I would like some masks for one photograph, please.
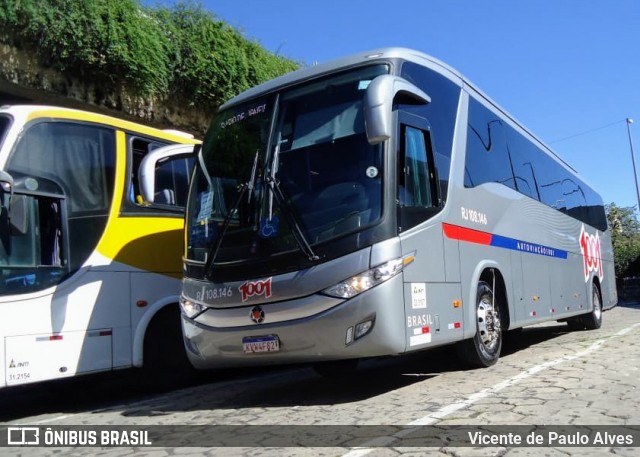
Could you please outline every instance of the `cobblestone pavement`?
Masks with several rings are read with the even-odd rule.
[[[53,412],[4,422],[0,428],[27,424],[39,426],[135,426],[173,434],[176,444],[211,442],[207,434],[226,433],[215,426],[228,425],[242,426],[251,425],[271,426],[256,429],[264,441],[258,443],[247,437],[252,447],[241,447],[241,441],[231,439],[232,447],[151,447],[3,448],[2,455],[9,456],[97,455],[110,457],[136,455],[159,457],[178,455],[237,456],[319,456],[378,457],[431,455],[476,456],[553,456],[640,455],[640,432],[635,433],[632,446],[627,442],[589,447],[568,447],[557,441],[546,447],[522,447],[510,444],[473,446],[444,445],[420,438],[410,438],[415,425],[417,431],[455,430],[454,426],[470,426],[469,430],[486,430],[526,435],[537,426],[549,426],[545,431],[567,426],[601,426],[606,433],[626,432],[628,426],[640,426],[640,306],[619,306],[605,313],[602,329],[592,331],[569,332],[566,325],[554,322],[526,328],[504,348],[502,357],[496,365],[487,369],[465,370],[459,365],[451,348],[443,348],[422,354],[366,362],[357,374],[339,379],[323,379],[307,368],[291,368],[179,390],[138,401],[68,414]],[[343,430],[344,437],[330,443],[333,447],[312,447],[313,439],[322,444],[322,431],[335,434],[336,430]],[[567,428],[568,445],[577,444],[570,440],[583,429]],[[286,447],[287,440],[305,443],[308,447]],[[179,428],[154,428],[154,426],[184,425]],[[383,429],[380,425],[395,426],[391,430]]]

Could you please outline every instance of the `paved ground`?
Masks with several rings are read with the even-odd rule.
[[[127,426],[151,431],[150,441],[177,446],[198,444],[202,447],[2,448],[2,455],[52,455],[151,456],[186,455],[237,456],[326,456],[370,457],[437,455],[470,456],[543,456],[640,455],[640,308],[629,304],[605,313],[601,330],[569,332],[565,324],[551,323],[525,329],[515,342],[506,347],[498,364],[488,369],[463,370],[449,347],[418,355],[366,362],[358,374],[340,379],[323,379],[305,367],[262,372],[255,376],[239,375],[194,387],[135,400],[124,398],[121,403],[93,405],[71,411],[64,408],[43,408],[35,414],[11,415],[0,428],[27,424],[39,427],[82,426]],[[545,447],[520,447],[513,440],[541,437],[545,440]],[[483,445],[470,445],[472,437],[487,440]],[[588,447],[571,446],[586,438]],[[602,436],[595,447],[593,438],[599,432]],[[503,440],[493,446],[490,438]],[[454,440],[449,446],[440,439]],[[300,442],[306,447],[291,447]],[[234,447],[216,447],[223,443]]]

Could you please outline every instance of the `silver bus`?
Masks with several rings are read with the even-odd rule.
[[[430,56],[409,49],[385,48],[302,69],[250,89],[225,103],[212,121],[199,153],[187,203],[184,265],[181,298],[183,332],[190,361],[198,368],[299,363],[312,363],[320,373],[341,372],[363,358],[400,354],[455,343],[459,355],[472,367],[487,367],[498,360],[506,331],[550,320],[565,321],[570,329],[600,328],[603,311],[617,305],[611,241],[602,199],[576,172],[513,118],[455,70]]]

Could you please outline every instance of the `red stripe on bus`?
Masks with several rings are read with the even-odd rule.
[[[492,234],[451,224],[443,223],[443,232],[447,238],[479,244],[490,245],[492,238]]]

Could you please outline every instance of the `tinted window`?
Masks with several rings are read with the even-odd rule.
[[[540,193],[536,176],[534,173],[534,162],[540,153],[539,149],[523,136],[519,134],[511,127],[507,127],[509,133],[508,138],[508,147],[512,163],[514,174],[516,187],[518,191],[536,200],[540,200]]]
[[[427,139],[424,131],[414,127],[405,126],[403,138],[404,146],[403,162],[400,167],[399,192],[400,205],[407,206],[429,207],[433,205],[435,200],[431,190],[431,182],[427,157]]]
[[[64,190],[70,204],[68,208],[71,216],[89,213],[108,215],[113,189],[115,156],[113,130],[84,124],[77,124],[62,122],[47,122],[34,125],[27,129],[18,142],[9,162],[9,170],[23,173],[30,176],[47,178],[59,184]]]
[[[599,195],[584,183],[572,172],[546,153],[532,144],[531,155],[535,177],[539,189],[540,199],[545,204],[569,215],[602,231],[606,230],[607,226],[603,203]]]
[[[115,138],[114,131],[107,128],[85,124],[76,124],[68,122],[42,122],[28,127],[17,143],[8,163],[8,172],[34,179],[28,189],[43,191],[46,181],[59,188],[64,197],[67,215],[68,238],[72,241],[69,250],[69,267],[71,271],[78,269],[93,251],[105,228],[113,194],[115,166]]]
[[[474,99],[470,99],[466,157],[465,162],[465,187],[474,187],[485,183],[492,182],[503,184],[511,188],[516,189],[515,181],[506,139],[506,127],[501,119]]]
[[[603,203],[600,196],[579,179],[574,173],[527,138],[508,126],[508,145],[512,160],[514,173],[518,191],[545,204],[581,221],[604,231],[607,226]]]
[[[505,123],[493,112],[471,98],[469,104],[469,119],[465,165],[465,187],[472,187],[488,182],[498,182],[508,186],[527,196],[569,215],[602,231],[606,230],[607,226],[603,203],[600,196],[579,179],[573,172],[529,139]]]
[[[147,154],[168,144],[144,138],[131,136],[127,139],[130,158],[129,176],[130,180],[123,202],[122,207],[124,212],[145,213],[158,213],[158,208],[162,209],[163,215],[167,210],[172,213],[176,210],[182,211],[186,206],[189,181],[195,159],[194,157],[181,155],[167,158],[157,163],[155,171],[155,196],[153,202],[163,206],[148,205],[144,200],[141,194],[140,185],[138,181],[138,173],[142,161]]]
[[[180,156],[170,158],[158,164],[155,171],[155,185],[156,197],[153,203],[162,203],[184,208],[186,205],[189,180],[195,159],[191,157]]]
[[[431,101],[428,105],[411,106],[407,105],[403,106],[403,110],[416,114],[428,120],[431,126],[431,134],[435,150],[434,155],[440,181],[442,199],[446,199],[447,188],[450,166],[453,136],[459,100],[460,88],[455,84],[443,76],[415,63],[406,62],[402,65],[401,76],[411,82],[424,91],[431,97]]]

